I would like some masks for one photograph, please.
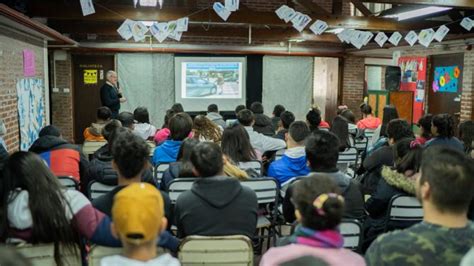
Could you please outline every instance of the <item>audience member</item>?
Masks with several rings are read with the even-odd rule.
[[[312,132],[313,132],[319,129],[329,129],[330,127],[328,123],[322,120],[321,115],[321,111],[317,108],[311,108],[307,114],[306,115],[306,121],[311,131]]]
[[[281,114],[286,111],[285,107],[279,104],[277,104],[276,106],[275,104],[273,111],[272,115],[273,115],[271,119],[272,123],[273,131],[276,132],[279,127],[279,123],[281,119],[280,118]]]
[[[321,259],[331,265],[365,265],[364,259],[359,255],[349,250],[343,248],[344,240],[338,228],[343,216],[345,203],[338,186],[330,177],[323,175],[313,175],[305,178],[295,184],[293,200],[296,207],[296,219],[300,224],[293,235],[283,241],[287,245],[280,247],[272,248],[264,254],[260,263],[261,266],[271,266],[300,257],[310,255]]]
[[[468,207],[473,195],[474,187],[474,162],[459,151],[442,145],[428,149],[423,153],[421,169],[421,176],[417,178],[416,193],[418,198],[422,203],[424,214],[424,221],[404,230],[391,232],[380,237],[371,245],[365,256],[368,265],[406,265],[410,264],[423,265],[459,265],[463,257],[474,244],[474,226],[466,217]]]
[[[247,109],[246,108],[246,106],[244,105],[238,105],[237,107],[236,105],[235,112],[236,118],[238,114],[241,110]]]
[[[241,181],[250,180],[250,176],[246,171],[252,172],[248,170],[250,169],[245,169],[245,171],[239,168],[239,166],[235,165],[233,161],[231,160],[224,154],[223,162],[224,164],[223,169],[225,176],[235,178]],[[259,174],[255,174],[257,175],[253,175],[256,177],[260,176]]]
[[[156,127],[150,124],[149,113],[146,107],[139,107],[134,110],[133,116],[136,123],[133,130],[134,133],[139,136],[145,140],[153,139],[157,131]]]
[[[253,130],[257,132],[267,136],[272,136],[276,133],[275,132],[272,125],[272,121],[269,117],[264,114],[264,108],[261,102],[253,102],[250,107],[250,109],[253,113],[254,115],[254,119]]]
[[[222,129],[226,128],[226,123],[223,118],[219,113],[218,107],[216,104],[212,104],[207,107],[207,113],[206,117],[217,125],[221,127]]]
[[[238,113],[238,120],[240,124],[244,127],[248,134],[252,147],[262,153],[262,154],[267,151],[275,151],[286,148],[286,143],[282,140],[266,136],[262,134],[255,131],[253,127],[255,120],[253,112],[247,109],[244,109]]]
[[[257,200],[255,192],[249,188],[241,185],[237,179],[233,178],[225,177],[223,171],[223,155],[218,145],[213,143],[203,142],[197,145],[193,150],[191,154],[191,161],[193,165],[193,170],[198,178],[194,183],[190,191],[183,192],[177,199],[175,211],[175,215],[177,223],[178,237],[181,238],[191,235],[218,236],[223,235],[245,235],[251,237],[254,235],[257,223]]]
[[[295,117],[293,113],[289,111],[285,111],[280,114],[280,121],[279,121],[276,135],[273,137],[283,140],[285,140],[285,136],[292,122],[293,123],[295,121]]]
[[[193,122],[191,118],[188,114],[184,113],[175,114],[170,120],[169,125],[170,135],[168,140],[166,140],[160,145],[155,148],[152,160],[153,164],[156,165],[162,163],[168,163],[176,161],[178,152],[180,147],[182,143],[189,135],[191,131],[193,126]]]
[[[57,127],[50,125],[43,128],[39,133],[39,137],[32,145],[29,150],[30,151],[40,155],[40,156],[47,164],[55,176],[66,176],[74,178],[76,181],[80,182],[87,177],[87,171],[89,164],[87,159],[78,146],[69,143],[61,137],[61,133]]]
[[[102,154],[109,151],[110,147],[108,142],[111,135],[116,129],[122,127],[122,125],[120,121],[116,119],[111,119],[104,127],[102,130],[102,134],[107,143],[106,143],[93,153],[92,158],[93,159],[98,158],[100,154]]]
[[[176,113],[172,110],[170,109],[166,111],[166,114],[164,120],[164,124],[162,127],[162,129],[158,130],[156,134],[155,135],[154,140],[157,146],[158,145],[162,144],[165,141],[169,139],[170,134],[169,125],[169,121]],[[188,136],[188,138],[192,138],[193,136],[192,131],[191,131]]]
[[[420,134],[416,138],[415,143],[421,145],[423,145],[432,138],[431,130],[432,118],[433,116],[430,114],[426,114],[418,120],[418,125]]]
[[[190,156],[193,148],[200,142],[195,139],[187,139],[183,141],[178,152],[177,161],[170,163],[169,167],[163,174],[162,179],[160,183],[160,189],[164,191],[168,191],[169,185],[174,179],[181,177],[194,177],[192,170],[192,165],[190,160]]]
[[[175,103],[175,105],[174,103],[170,109],[175,113],[183,113],[184,111],[184,109],[181,103]]]
[[[296,121],[291,124],[288,133],[286,133],[286,137],[287,149],[281,158],[271,163],[268,169],[267,175],[276,179],[280,186],[284,185],[289,180],[294,177],[307,175],[310,171],[307,165],[304,142],[307,136],[311,133],[305,122],[301,121]]]
[[[333,133],[338,137],[340,146],[339,147],[339,151],[342,152],[351,147],[353,147],[355,142],[351,134],[349,134],[348,123],[344,118],[340,116],[336,116],[333,121],[332,126],[330,130]]]
[[[459,125],[459,136],[462,141],[464,144],[464,146],[466,154],[470,154],[473,149],[474,143],[474,121],[470,120],[469,121],[465,121]]]
[[[103,129],[105,125],[111,118],[112,114],[111,110],[108,107],[104,106],[99,108],[98,107],[96,117],[97,115],[97,120],[96,122],[91,124],[91,126],[86,128],[83,133],[84,139],[86,141],[105,141],[105,140],[102,134],[102,129]]]
[[[158,257],[156,244],[158,235],[166,230],[168,221],[164,216],[164,202],[162,197],[155,187],[145,183],[136,183],[128,186],[116,194],[114,201],[112,212],[113,221],[112,228],[114,235],[122,242],[123,248],[122,254],[105,257],[101,260],[101,266],[108,266],[123,265],[127,266],[142,265],[157,266],[162,265],[179,266],[180,262],[169,254],[164,254]]]
[[[109,216],[112,216],[112,210],[114,197],[123,189],[129,185],[135,183],[140,183],[142,179],[142,174],[149,166],[149,145],[140,137],[127,130],[119,130],[114,133],[115,134],[112,149],[112,154],[113,158],[112,165],[118,176],[118,184],[115,188],[104,195],[94,200],[93,203],[94,207]],[[175,251],[177,250],[178,242],[172,238],[168,234],[159,239],[161,244]],[[165,204],[165,212],[167,217],[171,219],[171,204],[168,195],[162,192],[162,194]]]
[[[345,109],[341,111],[340,116],[346,119],[348,123],[348,125],[349,133],[353,135],[353,137],[358,137],[358,133],[359,133],[358,129],[356,125],[356,121],[354,113],[349,109]]]
[[[440,114],[433,116],[432,121],[431,131],[433,138],[427,142],[426,141],[425,147],[428,147],[440,145],[447,146],[460,151],[464,151],[464,147],[461,141],[454,137],[454,120],[452,116],[448,114]]]
[[[367,129],[372,130],[374,130],[381,125],[381,120],[378,118],[373,116],[372,109],[371,105],[366,104],[362,104],[360,108],[363,117],[357,124],[358,129],[367,130]]]
[[[399,141],[394,145],[394,149],[395,165],[394,169],[387,166],[383,166],[380,179],[375,190],[365,204],[365,208],[369,216],[365,221],[364,246],[365,251],[376,237],[387,229],[390,230],[406,228],[414,223],[410,222],[393,222],[387,225],[387,214],[390,201],[395,195],[402,195],[415,196],[415,180],[421,164],[421,146],[417,144],[412,147],[413,138],[407,138]]]
[[[338,170],[337,164],[339,153],[339,140],[333,133],[324,131],[316,131],[306,138],[305,145],[306,158],[307,160],[311,171],[310,175],[314,175],[318,176],[323,175],[330,177],[338,186],[346,201],[344,216],[346,218],[358,219],[363,220],[365,214],[363,206],[364,204],[363,197],[358,184],[345,174]],[[292,190],[294,185],[291,185],[286,192],[283,204],[283,213],[286,221],[291,223],[295,220],[294,207],[291,202],[291,198],[293,194]]]
[[[40,157],[30,152],[16,152],[10,156],[5,167],[0,183],[0,240],[7,242],[18,239],[31,243],[52,243],[61,247],[61,254],[56,248],[54,254],[56,265],[63,265],[64,259],[61,255],[65,253],[75,255],[79,260],[81,247],[81,237],[97,244],[107,246],[119,246],[120,244],[112,235],[110,231],[110,219],[102,213],[94,209],[86,197],[80,192],[76,190],[67,190],[62,187],[58,180],[48,168]]]
[[[369,139],[369,146],[375,146],[376,148],[382,146],[381,144],[377,145],[378,142],[379,144],[380,139],[383,138],[382,142],[386,142],[386,136],[387,138],[386,129],[387,127],[389,122],[395,119],[398,119],[399,117],[396,107],[391,105],[388,105],[384,107],[383,111],[383,115],[382,124],[377,127],[374,132],[372,137],[370,138]]]
[[[118,114],[117,120],[121,121],[122,127],[130,129],[132,131],[134,131],[135,123],[134,115],[130,112],[125,111]]]
[[[193,137],[198,140],[202,142],[206,141],[207,142],[213,142],[219,144],[222,138],[222,127],[221,127],[214,123],[209,119],[205,116],[201,115],[197,115],[194,119],[193,128]]]

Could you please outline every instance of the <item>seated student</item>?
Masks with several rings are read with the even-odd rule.
[[[330,265],[365,265],[364,259],[356,253],[343,248],[344,239],[338,228],[343,216],[345,203],[338,186],[331,178],[323,175],[316,176],[308,176],[295,184],[293,200],[296,207],[296,213],[297,221],[302,225],[297,227],[295,233],[282,241],[285,246],[272,248],[264,254],[260,263],[261,266],[268,266],[279,265],[283,262],[304,256],[310,255],[321,259]]]
[[[333,133],[324,131],[316,131],[306,138],[305,145],[306,158],[310,167],[311,171],[310,175],[324,175],[330,177],[338,186],[342,194],[346,200],[344,218],[358,219],[362,220],[365,216],[363,197],[358,184],[345,174],[338,170],[337,165],[339,154],[339,140]],[[292,223],[296,218],[294,212],[294,207],[291,201],[294,184],[287,189],[283,203],[283,213],[286,221]]]
[[[383,166],[387,166],[391,167],[394,166],[393,148],[391,147],[399,141],[406,138],[414,138],[414,135],[409,124],[404,120],[400,119],[396,119],[389,122],[386,130],[388,141],[387,145],[380,147],[364,159],[361,169],[359,169],[359,173],[365,173],[362,184],[362,187],[364,194],[372,194],[380,179],[380,172]]]
[[[365,228],[363,250],[365,251],[368,247],[378,235],[384,232],[385,228],[391,230],[405,228],[411,226],[413,222],[393,222],[387,225],[387,213],[390,201],[395,195],[402,195],[415,196],[415,180],[421,164],[421,156],[422,150],[420,145],[412,146],[413,138],[407,138],[399,141],[394,145],[395,166],[393,170],[392,167],[384,166],[381,172],[381,177],[375,190],[365,204],[365,208],[369,216],[364,225]]]
[[[418,125],[420,132],[419,136],[416,137],[415,143],[421,145],[425,145],[427,141],[428,141],[432,138],[431,129],[431,125],[433,116],[430,114],[426,114],[418,120]]]
[[[218,126],[219,126],[223,129],[225,129],[227,125],[226,126],[226,122],[222,119],[224,118],[219,114],[218,106],[216,104],[212,104],[207,107],[207,114],[206,116],[207,118]]]
[[[95,208],[106,214],[110,217],[112,213],[113,200],[117,193],[129,185],[135,183],[140,183],[142,179],[142,174],[149,166],[149,146],[145,141],[128,130],[121,128],[116,131],[112,147],[112,155],[113,157],[112,166],[118,175],[118,186],[104,195],[96,199],[92,203]],[[160,239],[160,244],[176,251],[178,244],[176,240],[170,237],[169,232]],[[169,197],[166,193],[161,192],[165,203],[165,214],[171,221],[171,205]]]
[[[428,147],[440,145],[447,146],[460,151],[464,151],[464,147],[461,141],[454,136],[454,121],[452,116],[448,114],[440,114],[433,116],[432,121],[431,131],[433,138],[427,142],[426,141],[425,147]]]
[[[339,151],[342,152],[354,146],[355,142],[354,138],[350,133],[349,135],[348,123],[344,118],[340,116],[336,116],[333,121],[332,124],[331,130],[329,131],[333,133],[338,137],[340,145],[339,147]]]
[[[43,128],[39,133],[39,137],[32,145],[29,150],[30,151],[40,155],[50,168],[54,175],[59,176],[69,176],[80,182],[87,177],[87,171],[89,163],[86,157],[78,146],[69,143],[61,137],[61,133],[57,127],[50,125]]]
[[[277,138],[283,140],[285,140],[286,133],[287,133],[290,126],[295,120],[295,117],[293,113],[288,111],[285,111],[280,114],[280,120],[278,123],[278,127],[276,131],[277,133],[272,137]]]
[[[149,115],[148,111],[146,107],[139,107],[134,110],[133,116],[137,123],[134,126],[133,132],[144,139],[145,140],[147,140],[154,137],[157,130],[156,127],[150,124]]]
[[[276,132],[279,127],[280,119],[281,114],[286,111],[285,107],[279,104],[277,104],[276,106],[275,104],[273,111],[272,115],[273,115],[271,119],[272,123],[273,131]]]
[[[463,143],[465,148],[465,153],[469,155],[470,156],[472,149],[473,151],[474,141],[474,121],[470,120],[469,121],[465,121],[459,125],[459,136]]]
[[[340,114],[338,109],[338,115],[339,115],[345,119],[348,123],[348,129],[350,134],[355,138],[359,137],[362,131],[359,131],[356,125],[355,119],[355,115],[354,114],[351,110],[346,108],[347,109],[344,109],[340,110]]]
[[[239,123],[244,127],[248,134],[252,147],[262,153],[269,151],[275,151],[286,148],[286,143],[282,140],[266,136],[254,130],[253,126],[255,122],[254,113],[246,108],[238,113],[238,119]]]
[[[197,115],[194,119],[193,128],[193,138],[197,139],[200,141],[204,141],[213,142],[218,144],[221,142],[222,136],[222,131],[223,129],[221,127],[214,123],[205,116],[201,115]]]
[[[175,105],[174,103],[170,109],[171,110],[175,113],[183,113],[184,111],[184,109],[181,103],[175,103]]]
[[[263,105],[259,102],[253,102],[250,107],[250,110],[254,113],[254,117],[255,121],[252,127],[257,132],[267,136],[273,136],[275,133],[273,129],[272,122],[272,121],[268,116],[264,114],[264,109]]]
[[[171,118],[171,117],[175,115],[174,110],[173,112],[170,108],[168,111],[167,109],[164,119],[164,123],[161,129],[157,131],[154,137],[154,140],[156,145],[160,145],[163,142],[168,139],[170,133],[169,128],[169,121]]]
[[[190,191],[183,192],[177,199],[175,210],[175,216],[177,224],[178,237],[181,238],[191,235],[215,236],[228,235],[234,235],[238,234],[252,237],[255,233],[257,222],[257,211],[258,205],[256,195],[249,187],[241,186],[238,180],[234,178],[225,177],[223,171],[223,155],[218,145],[213,143],[203,142],[197,145],[193,150],[191,154],[191,160],[195,176],[199,176],[193,185]]]
[[[424,217],[422,222],[403,230],[391,232],[381,236],[373,243],[365,254],[367,265],[458,265],[463,257],[474,244],[474,224],[468,221],[466,214],[474,191],[474,162],[468,158],[460,151],[441,145],[426,150],[422,155],[421,176],[417,178],[416,195],[422,203],[424,213]]]
[[[183,141],[187,138],[191,131],[193,126],[193,122],[191,118],[188,114],[184,113],[177,113],[170,119],[169,124],[170,135],[168,140],[166,140],[161,144],[155,148],[152,160],[153,164],[156,165],[162,163],[176,162],[179,149]]]
[[[382,124],[377,127],[373,133],[372,137],[368,139],[369,143],[368,142],[368,147],[374,147],[374,149],[376,149],[381,146],[382,146],[387,142],[386,135],[386,129],[390,121],[399,118],[398,112],[395,106],[389,105],[388,105],[384,107],[383,111],[383,115]]]
[[[164,204],[162,196],[155,187],[145,183],[137,183],[129,185],[116,194],[112,210],[112,231],[117,238],[122,242],[123,248],[122,254],[105,257],[101,260],[101,266],[114,266],[118,265],[133,266],[140,265],[159,266],[164,265],[179,266],[180,262],[167,253],[157,257],[157,251],[156,242],[158,235],[166,230],[168,221],[164,216]]]
[[[105,140],[108,141],[109,138],[113,131],[118,128],[122,127],[122,125],[120,121],[116,119],[111,119],[104,127],[102,130],[102,134]],[[92,160],[98,158],[100,155],[109,151],[109,143],[107,142],[102,146],[94,152],[92,156]]]
[[[372,107],[369,105],[364,103],[360,106],[360,110],[362,114],[363,117],[364,118],[357,122],[357,128],[363,130],[367,129],[372,130],[374,130],[381,125],[381,121],[380,118],[374,117],[372,113]]]
[[[135,126],[135,122],[134,115],[130,112],[125,111],[118,114],[120,115],[117,116],[117,120],[121,121],[122,127],[130,129],[132,131],[133,131]]]
[[[80,258],[81,238],[84,238],[94,243],[105,246],[119,246],[120,242],[113,237],[110,231],[110,219],[101,212],[94,209],[86,197],[80,192],[76,190],[67,190],[62,187],[58,180],[48,168],[39,156],[30,152],[16,152],[10,156],[5,167],[0,183],[0,238],[2,242],[11,242],[20,240],[32,243],[53,243],[62,247],[62,251],[77,255],[78,260]],[[57,265],[65,265],[61,255],[56,249],[54,257]]]
[[[287,149],[281,158],[272,162],[269,167],[267,175],[276,179],[280,186],[293,177],[304,176],[311,172],[307,165],[304,142],[306,138],[310,133],[309,129],[305,122],[301,121],[295,121],[290,126],[289,131],[286,136]]]
[[[240,105],[236,106],[234,113],[236,118],[236,119],[228,119],[226,120],[226,124],[227,126],[231,126],[235,124],[238,124],[239,123],[237,119],[238,114],[240,111],[246,109],[245,105]]]
[[[306,121],[309,127],[311,132],[313,132],[319,129],[329,129],[330,127],[328,123],[322,120],[320,110],[317,108],[311,108],[307,114],[306,115]]]
[[[85,129],[83,133],[84,139],[86,141],[105,141],[104,137],[102,135],[102,129],[103,129],[105,125],[111,118],[112,114],[111,110],[108,107],[104,106],[103,107],[99,107],[97,110],[97,120],[96,122],[91,124],[91,126]]]

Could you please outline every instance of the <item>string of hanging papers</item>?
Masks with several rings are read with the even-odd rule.
[[[176,20],[165,22],[154,22],[148,27],[141,21],[137,21],[126,19],[117,30],[121,37],[126,40],[132,39],[136,42],[144,40],[148,31],[160,43],[169,38],[180,42],[183,33],[188,31],[189,16]],[[397,47],[404,36],[398,31],[393,32],[390,36],[383,32],[378,32],[375,34],[370,31],[364,31],[352,29],[345,29],[341,28],[333,31],[341,42],[350,44],[359,49],[366,45],[373,39],[381,48],[388,42]],[[412,30],[405,35],[404,40],[411,46],[415,45],[417,42],[427,48],[435,40],[441,43],[450,30],[448,24],[439,26],[435,31],[433,28],[423,29],[418,33]],[[287,5],[283,5],[274,12],[278,17],[287,23],[292,23],[292,25],[297,31],[302,32],[312,21],[311,17],[295,10]],[[239,9],[239,0],[225,0],[224,4],[216,1],[213,5],[213,9],[222,20],[227,21],[231,14]],[[320,35],[327,31],[329,26],[324,20],[316,20],[309,28],[315,35]],[[95,13],[94,5],[92,0],[80,0],[84,17]],[[162,7],[162,0],[134,0],[134,5],[147,6]],[[467,31],[471,31],[474,26],[474,20],[469,17],[465,17],[460,21],[460,25]]]

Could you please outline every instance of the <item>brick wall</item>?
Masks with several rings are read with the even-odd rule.
[[[72,70],[70,53],[65,61],[54,61],[54,69],[49,71],[53,71],[54,82],[51,83],[51,87],[55,87],[60,90],[57,92],[52,92],[51,94],[52,124],[56,126],[60,129],[64,139],[73,143],[73,119],[72,96]],[[69,92],[64,92],[64,88],[69,88]]]
[[[0,117],[5,123],[7,129],[7,133],[4,137],[9,152],[13,152],[19,150],[19,130],[17,106],[17,99],[16,86],[17,80],[24,78],[23,73],[23,49],[29,49],[35,52],[36,78],[45,78],[44,67],[43,41],[20,35],[6,30],[0,29]]]
[[[360,117],[360,112],[359,107],[363,100],[363,95],[365,71],[365,63],[363,57],[348,56],[343,59],[343,69],[342,76],[343,74],[342,85],[342,103],[348,106],[354,113],[356,117]]]

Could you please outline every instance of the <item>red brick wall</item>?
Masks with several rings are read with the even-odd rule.
[[[23,73],[23,49],[29,49],[35,52],[36,78],[44,78],[44,60],[43,41],[22,36],[12,32],[4,31],[0,32],[0,117],[5,123],[7,130],[7,134],[3,137],[6,142],[9,153],[19,150],[19,138],[20,140],[17,107],[17,97],[16,86],[17,80],[24,78]]]
[[[51,82],[51,87],[55,87],[59,89],[59,92],[52,92],[51,94],[52,124],[56,126],[60,129],[64,139],[73,143],[73,130],[72,87],[72,73],[71,58],[68,53],[67,60],[61,61],[54,61],[54,68],[49,71],[54,71],[53,75],[55,83]],[[64,92],[64,88],[68,88],[70,92]]]
[[[342,103],[348,106],[354,113],[356,117],[360,117],[360,112],[359,107],[363,100],[363,94],[365,74],[365,64],[364,57],[348,56],[343,59],[343,69],[342,76],[343,74],[342,84]]]

